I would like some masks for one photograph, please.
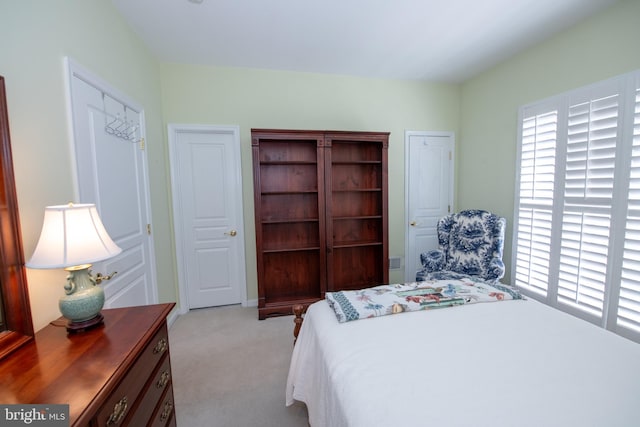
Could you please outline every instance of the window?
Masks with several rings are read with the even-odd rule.
[[[529,296],[640,342],[640,72],[635,72],[522,107],[519,112],[518,181],[516,187],[516,202],[512,282]]]

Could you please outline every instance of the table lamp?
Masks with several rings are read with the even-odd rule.
[[[114,273],[108,276],[97,275],[96,279],[90,274],[91,263],[108,259],[122,252],[109,236],[104,227],[94,204],[76,204],[71,203],[67,205],[49,206],[45,208],[44,221],[40,237],[33,255],[25,266],[36,269],[48,269],[63,268],[69,273],[64,288],[66,294],[59,299],[59,307],[62,314],[68,321],[67,332],[79,332],[103,324],[103,317],[100,311],[103,307],[105,298],[103,289],[98,284],[103,280],[108,280]]]

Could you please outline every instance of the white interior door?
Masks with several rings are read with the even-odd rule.
[[[405,271],[405,281],[415,281],[416,271],[421,268],[420,257],[421,253],[438,247],[437,232],[436,226],[439,219],[449,213],[453,207],[453,167],[454,135],[449,132],[437,132],[405,131],[406,170],[406,199],[407,225]]]
[[[73,152],[76,160],[77,202],[95,203],[107,231],[115,243],[124,250],[121,254],[111,259],[98,263],[94,263],[93,270],[104,274],[117,273],[109,282],[102,282],[105,294],[105,307],[110,308],[158,303],[157,289],[150,214],[147,171],[144,147],[144,111],[107,84],[69,60],[69,82],[73,132]]]
[[[169,125],[169,141],[171,153],[172,192],[174,203],[174,217],[181,301],[181,311],[197,308],[241,303],[246,304],[246,281],[245,266],[239,130],[237,126],[225,127],[217,126]]]

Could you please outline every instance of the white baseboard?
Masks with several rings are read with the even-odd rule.
[[[247,300],[244,302],[242,304],[243,307],[257,307],[258,305],[258,301],[257,299],[253,299],[251,300]]]
[[[171,311],[167,317],[167,325],[169,329],[177,319],[181,313],[178,306],[175,306],[173,310]]]

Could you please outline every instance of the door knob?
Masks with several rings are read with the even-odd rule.
[[[237,235],[237,231],[235,230],[231,230],[230,232],[226,232],[223,234],[231,236],[232,237]]]
[[[417,222],[415,221],[411,221],[410,224],[412,226],[416,226],[417,224]]]

